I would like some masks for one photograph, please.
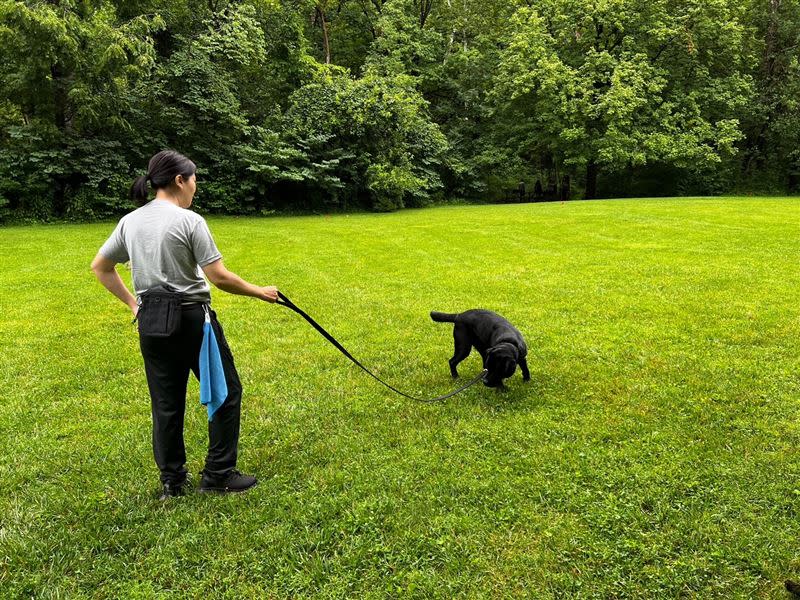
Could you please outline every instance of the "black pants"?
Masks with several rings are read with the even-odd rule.
[[[185,480],[187,472],[185,468],[186,457],[183,433],[187,383],[190,369],[199,380],[199,353],[203,336],[204,312],[201,303],[182,307],[181,328],[172,336],[160,338],[140,335],[140,344],[151,398],[153,426],[153,448],[156,463],[161,472],[161,482],[179,483]],[[219,346],[228,392],[225,402],[217,411],[208,426],[209,444],[204,471],[214,475],[224,475],[236,466],[237,459],[242,389],[231,352],[214,311],[210,311],[212,326]]]

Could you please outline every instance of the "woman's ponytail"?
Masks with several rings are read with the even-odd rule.
[[[173,150],[163,150],[152,157],[149,162],[147,175],[137,178],[131,188],[131,196],[140,207],[146,204],[148,197],[148,181],[154,190],[170,187],[178,174],[187,179],[196,174],[196,166],[192,161],[183,155]]]
[[[149,179],[149,175],[144,175],[136,179],[133,184],[130,193],[132,198],[138,206],[142,206],[147,203],[148,191],[147,180]]]

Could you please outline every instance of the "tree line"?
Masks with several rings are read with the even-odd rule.
[[[0,1],[0,220],[60,218],[83,220],[111,217],[130,209],[128,190],[133,178],[143,173],[149,156],[166,147],[185,153],[198,164],[198,206],[211,213],[264,214],[275,211],[390,210],[449,201],[495,201],[723,193],[735,190],[776,193],[796,192],[800,181],[800,4],[792,0],[248,0]]]

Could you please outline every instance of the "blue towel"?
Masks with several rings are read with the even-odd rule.
[[[228,390],[218,345],[210,320],[210,316],[206,308],[203,339],[201,346],[199,361],[200,381],[200,402],[207,407],[208,420],[212,421],[214,413],[221,407],[228,395]]]

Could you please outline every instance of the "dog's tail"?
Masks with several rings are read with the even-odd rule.
[[[454,323],[456,318],[460,315],[456,314],[451,314],[433,311],[429,314],[434,322],[449,322]]]

